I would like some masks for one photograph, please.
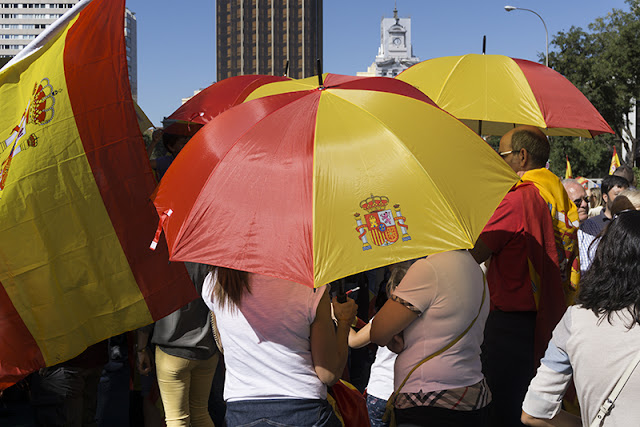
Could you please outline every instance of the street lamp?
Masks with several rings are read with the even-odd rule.
[[[534,14],[539,17],[543,24],[545,29],[546,43],[546,49],[545,64],[548,68],[548,61],[549,57],[548,48],[548,32],[546,24],[542,17],[536,12],[532,10],[529,9],[516,7],[508,5],[504,7],[505,11],[510,12],[514,10],[519,10],[528,11]]]

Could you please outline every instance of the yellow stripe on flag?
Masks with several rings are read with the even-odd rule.
[[[609,171],[609,175],[612,175],[615,171],[621,165],[617,152],[615,145],[613,148],[613,153],[612,157]]]
[[[52,365],[83,351],[87,344],[100,341],[112,335],[126,323],[142,325],[153,321],[121,246],[102,199],[83,147],[66,87],[64,66],[62,60],[66,36],[71,24],[46,48],[0,73],[0,135],[7,135],[19,124],[21,111],[31,102],[29,123],[24,127],[24,134],[16,144],[0,205],[0,267],[0,281],[41,350],[47,365]],[[0,163],[8,157],[9,147],[5,147],[0,156]]]

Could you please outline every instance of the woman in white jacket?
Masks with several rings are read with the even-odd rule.
[[[588,426],[595,418],[602,404],[609,395],[627,367],[640,351],[640,253],[640,212],[633,210],[619,213],[609,224],[598,246],[592,265],[581,280],[577,305],[569,307],[563,318],[555,329],[547,350],[536,375],[530,385],[523,404],[522,423],[533,426]],[[640,394],[640,369],[636,369],[629,378],[610,413],[604,420],[603,426],[625,426],[638,425],[640,409],[636,399]],[[575,384],[581,411],[581,419],[561,410],[561,401],[572,377]]]

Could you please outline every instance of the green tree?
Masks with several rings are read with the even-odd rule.
[[[554,51],[550,53],[549,63],[551,67],[565,76],[591,101],[616,133],[615,138],[599,137],[594,140],[596,146],[615,143],[620,154],[623,143],[629,154],[622,162],[633,165],[637,152],[638,138],[632,138],[632,130],[627,117],[634,105],[636,99],[640,99],[640,0],[627,0],[629,11],[614,9],[605,17],[599,18],[589,25],[589,32],[577,27],[572,27],[566,32],[559,32],[553,38]],[[585,154],[597,157],[585,160],[584,165],[588,173],[593,169],[595,174],[605,163],[606,153],[610,162],[612,149],[597,148],[584,144]],[[621,135],[626,135],[632,144],[626,144]],[[582,156],[577,155],[577,164],[583,164]],[[573,168],[573,160],[570,154],[570,159]],[[566,150],[572,150],[565,145]]]
[[[614,139],[613,135],[603,135],[597,137],[593,140],[570,137],[552,137],[550,140],[551,149],[549,162],[551,171],[560,177],[564,179],[566,170],[566,159],[569,159],[571,165],[573,177],[583,176],[589,178],[596,178],[606,176],[608,173],[611,157],[611,149]]]

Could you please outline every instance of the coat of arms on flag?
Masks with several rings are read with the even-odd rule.
[[[6,149],[10,150],[8,155],[2,162],[0,166],[0,198],[5,185],[12,160],[19,153],[30,147],[36,147],[38,139],[35,128],[31,130],[35,133],[30,134],[28,138],[21,142],[23,138],[27,133],[27,124],[38,125],[45,125],[52,121],[54,116],[55,95],[60,91],[55,91],[48,78],[43,78],[39,83],[35,83],[32,96],[28,101],[25,109],[18,123],[11,131],[11,133],[7,139],[0,142],[0,157]]]
[[[369,213],[364,215],[364,224],[359,212],[354,214],[357,226],[356,230],[362,243],[362,250],[368,250],[372,248],[370,242],[377,246],[388,246],[397,242],[398,240],[405,241],[411,240],[408,230],[408,226],[405,224],[406,218],[402,216],[399,204],[393,205],[393,209],[388,209],[389,198],[385,196],[374,196],[373,193],[370,197],[360,202],[360,207]]]
[[[71,359],[95,343],[160,319],[196,298],[197,294],[182,263],[168,263],[168,250],[163,241],[156,252],[147,251],[148,238],[156,227],[156,213],[148,198],[156,184],[146,155],[128,79],[124,33],[125,0],[82,0],[48,28],[0,70],[0,391],[8,387],[35,370]]]

